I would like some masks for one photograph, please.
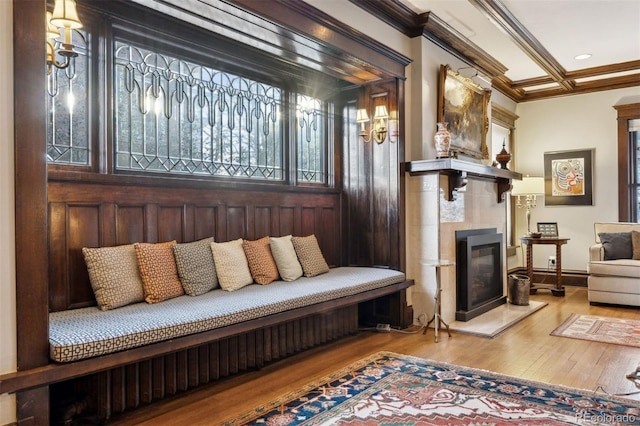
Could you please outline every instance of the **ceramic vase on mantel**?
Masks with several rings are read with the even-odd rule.
[[[447,122],[437,122],[437,131],[434,136],[435,145],[436,153],[436,158],[448,158],[450,155],[450,143],[451,137],[450,133],[447,128],[448,124]]]

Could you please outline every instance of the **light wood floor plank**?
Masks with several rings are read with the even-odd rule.
[[[630,347],[551,336],[550,333],[572,313],[610,316],[621,318],[640,319],[640,309],[605,306],[589,306],[586,289],[568,287],[564,298],[554,297],[543,290],[532,296],[532,300],[547,301],[549,305],[492,339],[456,333],[450,338],[443,334],[439,343],[435,343],[432,329],[425,336],[420,332],[414,334],[362,332],[357,336],[347,338],[275,363],[260,370],[241,375],[182,395],[169,401],[150,405],[112,420],[111,425],[212,425],[260,405],[288,391],[293,390],[378,351],[388,351],[478,368],[539,381],[591,390],[599,389],[614,394],[640,391],[625,375],[633,371],[640,362],[640,348]],[[640,394],[627,397],[640,402]]]

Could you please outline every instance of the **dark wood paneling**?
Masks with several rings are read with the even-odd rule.
[[[209,237],[214,236],[217,228],[216,224],[217,210],[216,205],[211,207],[194,207],[195,214],[194,221],[194,240],[198,240]]]
[[[186,242],[211,236],[220,242],[238,238],[250,239],[282,235],[282,231],[296,235],[317,234],[320,246],[329,264],[339,266],[341,257],[340,230],[340,198],[337,193],[305,194],[294,197],[290,194],[240,191],[225,191],[223,203],[220,196],[209,189],[197,189],[183,190],[167,188],[137,187],[122,187],[85,183],[51,182],[49,193],[50,206],[49,243],[51,310],[56,311],[91,305],[95,302],[81,248],[145,242],[179,241]]]
[[[344,241],[348,245],[346,263],[360,265],[377,265],[400,269],[405,266],[401,263],[404,248],[401,243],[401,181],[399,164],[404,161],[404,150],[402,140],[395,137],[392,142],[390,132],[382,145],[375,142],[364,142],[359,135],[359,126],[345,125],[343,141],[345,148],[345,157],[344,198],[345,196]],[[355,109],[366,108],[371,118],[376,106],[384,105],[390,113],[395,113],[402,123],[399,94],[402,83],[398,79],[367,86],[361,93],[346,93],[343,102],[343,115],[348,116],[348,122],[355,123]],[[366,128],[369,132],[371,123],[367,123]]]
[[[48,299],[47,218],[46,153],[44,148],[46,112],[43,96],[46,91],[44,74],[45,36],[42,21],[45,14],[45,2],[24,0],[13,0],[14,39],[13,52],[14,75],[20,77],[14,79],[14,103],[15,207],[16,309],[20,319],[17,323],[17,368],[23,370],[40,366],[48,363]],[[22,409],[29,405],[25,405],[18,410],[18,420],[28,417],[38,416],[44,411],[36,407],[22,413]],[[42,396],[43,392],[35,391],[23,397],[28,401],[34,393]],[[47,423],[48,414],[37,421]]]

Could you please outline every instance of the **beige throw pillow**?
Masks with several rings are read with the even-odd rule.
[[[135,243],[134,245],[138,262],[138,266],[143,283],[145,299],[146,303],[156,303],[183,295],[184,290],[179,279],[173,249],[176,241],[160,243]]]
[[[82,252],[86,263],[91,284],[98,306],[102,310],[109,310],[144,300],[143,286],[138,269],[138,266],[134,244],[113,247],[91,248],[83,248]]]
[[[321,251],[315,235],[314,234],[304,237],[292,237],[292,241],[296,254],[301,265],[305,276],[308,277],[316,276],[329,271],[329,267]]]
[[[633,230],[632,233],[632,259],[636,260],[640,260],[640,231],[637,231]]]
[[[304,274],[292,243],[292,236],[290,235],[280,237],[270,237],[271,250],[281,278],[285,281],[293,281],[299,278]]]
[[[253,279],[250,272],[248,262],[242,246],[243,240],[237,239],[229,242],[217,243],[214,242],[210,244],[218,278],[221,288],[226,291],[234,291],[253,283]]]
[[[264,285],[268,284],[278,279],[279,275],[277,267],[271,252],[269,237],[264,237],[260,239],[252,241],[244,240],[242,246],[244,250],[252,277],[256,283]]]

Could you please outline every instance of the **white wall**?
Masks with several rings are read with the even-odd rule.
[[[13,122],[13,96],[3,96],[0,100],[0,270],[2,274],[0,278],[0,374],[15,371],[17,363],[16,358],[16,325],[15,302],[15,240],[14,211],[14,151]],[[11,1],[0,1],[0,77],[0,93],[13,93],[13,14]],[[0,426],[16,421],[15,404],[15,397],[4,394],[0,396]]]
[[[543,157],[545,152],[595,148],[593,206],[544,206],[544,198],[538,200],[538,206],[532,210],[531,222],[533,227],[536,222],[557,222],[560,235],[571,239],[562,249],[562,269],[585,271],[588,258],[588,247],[594,243],[593,224],[599,221],[618,221],[617,144],[617,111],[612,107],[617,104],[637,102],[640,95],[639,87],[520,103],[517,107],[517,113],[520,117],[516,122],[516,170],[524,174],[543,176],[544,172]],[[546,247],[536,246],[534,250],[534,267],[546,269],[548,256],[554,254],[553,246]],[[516,211],[518,227],[516,236],[525,233],[524,210]],[[518,252],[519,261],[522,262],[522,253]]]

